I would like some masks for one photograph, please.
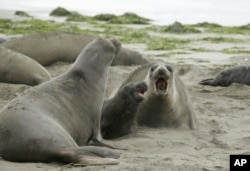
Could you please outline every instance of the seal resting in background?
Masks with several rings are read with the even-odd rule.
[[[238,66],[236,67],[231,67],[222,71],[214,78],[206,79],[199,82],[199,84],[204,85],[217,86],[221,86],[225,87],[229,86],[233,83],[240,83],[248,85],[250,85],[250,66]]]
[[[21,95],[14,99],[1,110],[0,115],[0,156],[7,160],[17,162],[51,162],[56,161],[68,163],[75,163],[83,165],[117,164],[117,159],[120,155],[104,147],[87,146],[90,142],[94,145],[104,146],[112,148],[116,148],[116,146],[110,142],[103,140],[101,135],[100,128],[101,111],[109,66],[120,48],[120,44],[116,39],[106,40],[98,38],[91,43],[82,51],[73,65],[67,72],[49,81],[27,90]]]
[[[28,56],[32,58],[44,66],[47,66],[59,61],[70,62],[74,62],[76,58],[83,48],[89,44],[93,40],[97,38],[89,35],[78,34],[80,33],[60,32],[49,32],[47,33],[42,33],[29,35],[18,38],[12,39],[1,44],[0,46],[2,46],[12,50],[23,54]],[[121,48],[121,49],[117,56],[113,61],[111,65],[139,65],[148,63],[148,60],[139,53],[125,48]]]
[[[139,82],[137,83],[129,83],[121,87],[115,95],[115,96],[108,100],[104,102],[102,109],[101,124],[101,131],[103,138],[108,139],[113,139],[130,133],[131,129],[134,124],[135,114],[137,109],[139,105],[143,100],[144,99],[143,95],[147,90],[147,85],[143,82]]]
[[[51,79],[50,75],[46,69],[44,67],[34,60],[22,54],[15,52],[3,47],[0,47],[0,82],[11,83],[20,84],[24,84],[32,86],[40,84]]]
[[[6,39],[0,37],[0,44],[6,41]]]
[[[148,89],[144,96],[144,100],[140,104],[136,112],[136,117],[135,119],[138,125],[150,127],[177,127],[184,123],[188,125],[190,129],[196,129],[197,127],[196,118],[188,95],[185,86],[174,70],[173,67],[164,63],[158,63],[156,64],[148,64],[141,67],[134,71],[127,79],[124,84],[131,82],[146,80],[144,81],[147,83]]]

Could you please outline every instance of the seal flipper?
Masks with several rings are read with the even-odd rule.
[[[199,84],[204,85],[212,85],[213,87],[214,83],[214,78],[209,78],[211,79],[206,79],[199,82]]]
[[[112,143],[114,142],[108,140],[104,140],[101,135],[100,131],[98,131],[98,133],[92,137],[91,141],[90,139],[90,144],[96,146],[100,146],[107,147],[113,149],[127,150],[127,147],[121,146],[123,145],[119,145],[115,143]]]
[[[84,147],[67,148],[60,151],[57,155],[57,157],[67,163],[72,163],[75,165],[81,166],[94,165],[114,165],[119,163],[119,161],[117,160],[115,160],[121,156],[117,153],[115,153],[108,149],[103,147],[87,146],[82,146]]]

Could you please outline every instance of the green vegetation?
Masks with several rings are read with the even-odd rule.
[[[15,14],[16,15],[24,17],[31,17],[27,12],[21,11],[16,11]]]
[[[59,7],[55,9],[50,13],[50,16],[69,16],[73,13],[69,11],[64,8],[60,7]]]
[[[82,15],[76,12],[72,12],[72,14],[71,15],[67,17],[67,21],[74,21],[81,22],[85,22],[89,23],[94,24],[96,23],[96,19],[95,21],[92,17]]]
[[[238,63],[236,62],[232,62],[234,63],[230,63],[221,65],[218,66],[222,66],[224,68],[234,67],[238,66]]]
[[[217,24],[204,22],[205,23],[199,23],[195,25],[184,25],[178,22],[176,22],[168,26],[163,26],[149,25],[142,29],[126,27],[120,24],[142,24],[149,23],[150,20],[139,16],[133,13],[126,13],[120,16],[118,16],[111,14],[100,14],[93,17],[81,15],[80,13],[69,11],[59,7],[57,9],[51,12],[59,11],[58,13],[52,15],[61,16],[66,16],[68,21],[86,22],[91,24],[90,29],[82,29],[74,22],[68,22],[60,23],[53,21],[48,21],[33,19],[15,21],[4,19],[0,19],[0,33],[12,35],[15,34],[25,34],[46,32],[55,31],[64,31],[89,34],[95,36],[110,37],[114,37],[126,44],[141,43],[146,44],[148,50],[175,50],[168,53],[163,54],[164,57],[167,57],[178,54],[187,54],[186,50],[191,50],[197,52],[209,52],[210,50],[203,48],[191,48],[186,45],[193,41],[198,41],[198,43],[203,43],[200,41],[206,41],[214,43],[226,42],[231,43],[237,43],[247,41],[247,39],[238,39],[230,37],[230,35],[222,35],[224,33],[233,33],[233,31],[238,30],[236,33],[246,34],[250,33],[250,24],[238,27],[225,27]],[[215,35],[197,39],[192,36],[189,38],[177,38],[170,36],[166,37],[154,36],[163,32],[172,33],[185,34],[192,33],[200,33],[202,29],[203,32],[213,32],[221,34],[221,35]],[[250,51],[245,49],[225,49],[221,51],[222,53],[237,54],[245,53],[250,54]],[[99,21],[106,21],[104,22],[97,22]],[[184,49],[180,51],[177,49]]]
[[[146,18],[141,17],[134,13],[126,13],[120,16],[115,17],[109,20],[109,23],[116,24],[149,24],[149,22],[150,20]]]
[[[77,26],[60,23],[57,23],[53,21],[48,21],[32,19],[31,20],[13,21],[4,19],[0,19],[0,33],[5,34],[11,35],[20,34],[24,34],[37,33],[55,31],[59,30],[64,31],[70,31],[79,32],[81,31]]]
[[[146,42],[146,43],[148,47],[148,50],[171,50],[181,48],[183,48],[185,44],[190,43],[190,41],[189,39],[185,39],[169,38],[152,37]]]
[[[200,23],[192,25],[193,27],[197,27],[204,28],[205,33],[206,32],[209,32],[223,34],[250,34],[250,23],[242,26],[222,26],[218,24],[213,23],[203,22],[204,23]]]
[[[97,14],[99,15],[95,15],[93,18],[97,20],[104,21],[109,21],[117,17],[116,15],[110,14]]]
[[[96,21],[105,21],[114,24],[149,24],[149,19],[141,17],[134,13],[126,13],[120,16],[118,16],[111,14],[100,14],[93,17],[87,16],[82,15],[77,12],[73,12],[69,11],[64,8],[60,7],[59,7],[55,9],[49,14],[52,16],[64,16],[68,17],[67,20],[68,21],[89,22],[87,23],[96,23]]]
[[[223,48],[222,53],[229,54],[250,54],[250,50],[238,49],[224,49]]]
[[[187,25],[183,25],[179,22],[174,22],[174,23],[168,26],[163,27],[163,31],[165,32],[174,33],[182,34],[187,33],[201,33],[201,31],[197,29]]]
[[[224,37],[208,37],[201,39],[204,41],[208,41],[214,43],[228,42],[233,43],[243,42],[243,40],[239,39]]]
[[[209,28],[221,28],[222,26],[218,24],[214,23],[202,22],[203,23],[194,24],[190,26],[196,27]]]
[[[166,57],[166,58],[170,57],[174,55],[185,54],[190,54],[190,53],[183,51],[172,51],[172,52],[160,54],[155,56],[160,57]]]
[[[190,50],[197,52],[207,52],[212,51],[204,48],[191,48]]]

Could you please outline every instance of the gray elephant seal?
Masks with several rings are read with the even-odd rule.
[[[111,65],[112,66],[124,65],[125,66],[141,65],[148,64],[149,62],[149,60],[144,57],[139,53],[135,51],[124,48],[121,48],[121,49],[118,54],[116,58],[113,61]]]
[[[140,104],[136,113],[136,120],[138,124],[142,126],[155,127],[177,127],[184,123],[188,125],[190,129],[196,129],[197,127],[196,118],[190,101],[187,92],[183,83],[176,73],[176,71],[169,65],[162,63],[153,64],[145,65],[139,68],[132,73],[125,82],[125,84],[129,82],[140,81],[145,80],[148,86],[148,89],[144,96],[144,100]]]
[[[139,105],[143,100],[144,99],[143,95],[147,90],[147,85],[143,82],[140,82],[136,83],[129,83],[121,87],[120,88],[114,97],[104,102],[102,109],[101,124],[101,131],[103,138],[108,139],[113,139],[130,133],[133,125],[134,125],[135,115],[136,112]]]
[[[24,84],[32,86],[42,83],[51,79],[50,75],[46,69],[44,67],[34,60],[24,55],[10,50],[3,47],[0,47],[0,82],[11,83],[20,84]]]
[[[113,144],[102,139],[100,128],[101,110],[103,102],[105,86],[109,67],[114,57],[120,49],[120,43],[113,39],[110,40],[98,39],[88,45],[81,53],[69,71],[43,84],[37,86],[28,90],[23,94],[14,99],[1,110],[0,115],[0,156],[6,160],[18,162],[51,162],[56,161],[68,163],[75,163],[83,165],[117,164],[118,162],[114,158],[119,158],[119,154],[113,152],[105,148],[90,146],[85,146],[91,143],[94,145],[99,145],[116,148]]]
[[[33,34],[9,40],[10,41],[5,42],[0,45],[12,50],[23,54],[28,56],[32,58],[44,66],[47,66],[59,61],[70,62],[74,62],[78,55],[82,50],[85,47],[93,40],[97,38],[93,36],[75,33],[63,32],[49,32],[47,33]],[[111,65],[139,65],[148,63],[148,60],[139,53],[125,48],[121,48],[121,49],[117,56],[113,61]]]
[[[222,71],[213,78],[203,80],[198,84],[204,85],[217,86],[221,86],[225,87],[230,85],[233,83],[240,83],[248,85],[250,85],[250,66],[239,66],[235,67],[231,67]]]
[[[6,41],[6,39],[2,38],[0,38],[0,44]]]

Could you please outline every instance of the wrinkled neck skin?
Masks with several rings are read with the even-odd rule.
[[[107,77],[109,67],[111,64],[112,60],[114,57],[114,52],[110,50],[107,53],[107,50],[95,48],[89,48],[91,49],[87,49],[81,53],[75,62],[73,66],[69,72],[72,73],[80,78],[87,81],[87,83],[94,83],[94,87],[98,85],[103,91],[105,88]]]
[[[87,108],[91,108],[96,111],[91,111],[92,119],[96,120],[97,117],[99,121],[94,121],[94,124],[99,125],[101,109],[103,102],[106,85],[108,70],[113,58],[114,58],[114,54],[113,50],[107,50],[93,47],[95,48],[86,49],[82,52],[77,59],[70,70],[65,74],[69,74],[71,78],[73,78],[77,84],[79,95],[86,99],[83,101],[87,104],[82,104]]]
[[[70,71],[70,72],[74,73],[80,77],[84,77],[85,78],[89,77],[96,81],[99,81],[99,79],[104,77],[106,81],[106,77],[108,70],[108,68],[111,64],[114,55],[112,52],[105,52],[104,50],[92,49],[87,49],[81,53],[75,62],[73,66]],[[107,58],[112,58],[112,59],[108,60]]]

